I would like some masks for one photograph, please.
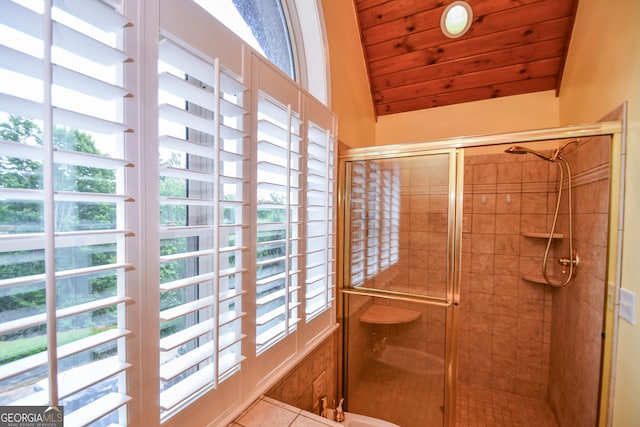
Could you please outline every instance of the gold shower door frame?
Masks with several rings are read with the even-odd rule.
[[[393,151],[374,153],[370,155],[356,155],[349,158],[341,158],[340,170],[342,174],[345,193],[339,195],[339,209],[344,215],[341,219],[343,230],[340,234],[339,243],[344,250],[341,257],[344,261],[342,295],[341,303],[351,295],[360,295],[441,307],[445,307],[445,353],[444,376],[445,380],[444,395],[444,426],[452,425],[454,421],[455,403],[455,381],[457,370],[457,358],[455,354],[456,346],[452,344],[457,342],[457,320],[459,315],[454,314],[459,306],[460,294],[459,282],[461,258],[462,206],[464,159],[464,151],[453,148],[446,149],[410,151],[401,153]],[[350,286],[351,240],[343,236],[351,236],[350,198],[343,198],[343,194],[351,194],[351,167],[353,161],[409,158],[448,155],[447,247],[446,252],[446,297],[422,295],[370,288],[361,286],[357,287]],[[347,345],[343,350],[346,358]],[[343,309],[348,308],[348,304],[344,304]],[[343,394],[347,386],[343,384]]]
[[[349,149],[339,153],[338,206],[338,258],[337,275],[339,282],[338,313],[343,339],[340,343],[339,366],[343,366],[343,375],[339,379],[339,395],[344,396],[348,386],[346,370],[348,327],[348,300],[350,295],[360,295],[446,307],[445,351],[444,426],[451,427],[455,425],[456,411],[457,351],[457,337],[460,324],[460,283],[461,261],[464,148],[490,146],[606,135],[611,136],[611,151],[609,237],[607,256],[607,280],[610,286],[605,302],[603,333],[603,357],[601,371],[599,417],[599,426],[611,426],[613,381],[615,377],[612,367],[615,357],[615,343],[617,338],[618,294],[620,288],[621,248],[623,217],[624,162],[625,156],[624,121],[611,121],[584,125],[472,137],[454,138],[421,143],[400,144]],[[426,296],[368,288],[351,286],[350,231],[350,164],[359,160],[374,160],[433,155],[449,154],[449,184],[447,256],[447,286],[446,298]]]

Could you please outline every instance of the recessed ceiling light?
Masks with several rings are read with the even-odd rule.
[[[471,7],[466,1],[455,1],[447,6],[441,16],[441,28],[443,33],[450,38],[456,38],[461,36],[467,32],[471,25],[473,14]]]

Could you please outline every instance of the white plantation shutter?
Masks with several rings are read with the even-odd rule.
[[[381,205],[381,177],[380,164],[373,162],[367,162],[365,203],[366,221],[366,271],[365,276],[368,280],[377,274],[380,267],[379,263],[380,249]]]
[[[333,204],[334,168],[335,117],[326,106],[312,99],[297,83],[235,36],[197,4],[187,0],[161,0],[160,9],[159,115],[161,156],[160,179],[160,376],[160,418],[174,424],[192,424],[196,416],[199,424],[218,424],[232,411],[247,405],[250,397],[282,375],[289,364],[298,363],[314,344],[335,329],[335,309],[331,303],[335,293],[333,236],[323,238],[322,248],[314,252],[325,258],[325,278],[308,280],[321,273],[308,258],[307,220],[323,221],[328,234],[333,234]],[[321,304],[306,316],[304,307]],[[324,289],[306,290],[318,282]],[[305,157],[311,151],[314,163]],[[192,405],[200,409],[182,411]],[[314,177],[323,174],[325,182]]]
[[[312,122],[308,124],[307,151],[307,166],[306,193],[307,197],[306,214],[306,312],[306,319],[310,320],[330,307],[334,298],[333,294],[335,275],[335,240],[334,201],[335,171],[333,147],[334,140],[330,129],[324,129]]]
[[[385,161],[380,163],[380,187],[378,196],[380,200],[380,241],[380,268],[385,269],[393,265],[398,262],[399,252],[400,200],[400,183],[399,170],[395,161]]]
[[[298,113],[293,110],[291,106],[284,106],[262,93],[258,103],[257,180],[256,293],[256,352],[259,353],[295,330],[299,318],[298,309],[301,303],[299,292],[301,285],[300,223],[301,199],[300,191],[301,179],[301,121]]]
[[[366,217],[367,213],[366,204],[366,187],[367,167],[366,162],[360,161],[353,161],[351,171],[351,193],[352,195],[350,203],[351,219],[350,230],[351,234],[350,239],[350,264],[351,286],[363,285],[365,279],[366,263],[366,248],[367,244],[366,235],[367,221]]]
[[[160,44],[159,63],[160,186],[161,250],[160,375],[161,383],[160,406],[164,416],[208,389],[212,389],[239,370],[242,360],[242,320],[245,314],[241,308],[246,268],[247,194],[245,131],[244,86],[216,60],[203,58],[180,46],[177,41],[162,37]]]
[[[390,208],[389,219],[390,232],[389,235],[389,260],[391,265],[396,264],[399,260],[399,241],[400,219],[400,196],[401,192],[400,177],[400,170],[398,165],[394,164],[390,172],[390,187],[389,210]]]
[[[351,163],[351,191],[352,197],[350,203],[351,218],[350,231],[351,281],[350,286],[358,286],[364,284],[365,280],[375,275],[377,271],[386,269],[398,262],[399,256],[400,198],[400,181],[399,170],[393,161],[355,161]]]
[[[380,207],[380,255],[379,264],[382,271],[390,266],[391,241],[391,191],[392,179],[391,170],[387,169],[384,164],[381,170]]]
[[[127,272],[134,267],[126,250],[126,240],[136,232],[128,228],[124,204],[135,202],[125,181],[136,161],[125,157],[125,134],[133,131],[121,118],[125,100],[133,95],[122,84],[124,69],[132,59],[121,48],[123,36],[130,36],[128,19],[104,3],[93,0],[69,0],[16,2],[0,0],[0,122],[13,122],[18,132],[6,132],[0,140],[0,298],[3,307],[0,316],[0,337],[3,347],[0,357],[0,385],[5,405],[65,405],[65,426],[86,425],[98,420],[103,423],[126,424],[126,404],[131,398],[127,395],[125,375],[130,366],[126,356],[127,321],[125,307],[132,300],[127,295]],[[20,132],[22,125],[34,126],[30,131]]]

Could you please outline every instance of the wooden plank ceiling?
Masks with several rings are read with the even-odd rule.
[[[354,0],[357,13],[376,115],[384,115],[498,97],[556,89],[558,91],[578,0],[467,0],[473,11],[473,22],[468,32],[459,38],[448,38],[440,30],[441,13],[454,0]]]

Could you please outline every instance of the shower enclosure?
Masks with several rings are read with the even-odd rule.
[[[608,258],[617,248],[617,235],[606,230],[617,225],[615,215],[609,215],[609,200],[617,208],[617,179],[612,179],[619,171],[620,122],[607,122],[597,125],[558,130],[347,150],[340,155],[341,266],[340,270],[343,337],[341,394],[349,411],[387,420],[403,426],[452,426],[470,422],[503,425],[508,420],[515,425],[597,425],[606,425],[608,366],[606,360],[611,340],[602,341],[603,332],[613,317],[606,305],[608,283],[615,289],[616,257]],[[566,199],[557,204],[559,191],[568,191],[566,179],[560,180],[552,157],[561,151],[552,151],[580,137],[561,153],[576,171],[576,212],[572,216]],[[577,218],[575,242],[567,237],[570,216]],[[579,247],[584,258],[578,271],[574,266],[573,246]],[[503,152],[510,146],[537,156],[512,156]],[[541,265],[555,283],[570,283],[562,288],[547,286]],[[585,201],[589,194],[607,211],[590,209]],[[589,391],[574,394],[572,388],[589,387]],[[566,340],[578,348],[567,348]]]

